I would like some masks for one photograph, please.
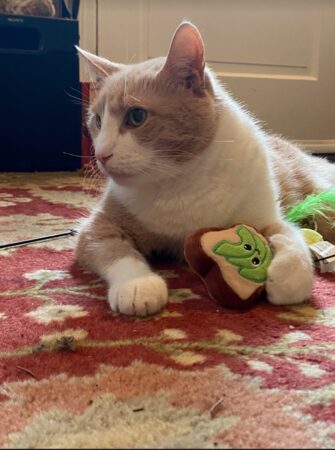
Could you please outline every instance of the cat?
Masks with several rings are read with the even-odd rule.
[[[189,21],[183,21],[174,33],[167,57],[156,58],[132,65],[116,64],[77,47],[78,53],[87,64],[95,84],[96,96],[89,113],[88,124],[95,150],[95,155],[99,168],[108,178],[108,183],[95,209],[81,225],[76,246],[76,258],[82,266],[96,272],[108,283],[108,300],[112,311],[130,315],[143,316],[159,313],[169,300],[167,286],[162,277],[152,271],[149,258],[153,252],[166,252],[183,261],[183,243],[186,235],[202,227],[216,227],[227,228],[239,223],[249,224],[267,236],[275,255],[268,269],[266,288],[268,300],[275,305],[297,304],[309,300],[311,296],[314,270],[310,252],[297,228],[283,219],[282,207],[300,200],[310,193],[323,191],[335,186],[335,170],[330,162],[305,153],[295,145],[277,136],[267,134],[258,123],[221,85],[205,62],[203,40],[197,27]]]

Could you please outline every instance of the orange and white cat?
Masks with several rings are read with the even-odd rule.
[[[93,141],[98,166],[109,178],[105,191],[92,214],[81,226],[76,249],[76,257],[82,265],[94,271],[106,280],[109,286],[108,300],[113,311],[140,316],[158,313],[168,302],[168,291],[165,281],[151,269],[147,259],[153,252],[166,252],[179,258],[183,258],[183,243],[186,235],[203,227],[229,227],[238,223],[250,224],[267,236],[274,252],[274,258],[269,268],[266,288],[269,301],[277,305],[300,303],[310,298],[313,279],[313,267],[310,252],[299,231],[283,219],[281,207],[301,199],[309,193],[321,191],[335,186],[335,168],[326,161],[306,154],[291,143],[265,133],[258,124],[221,85],[205,63],[203,41],[197,28],[189,22],[183,22],[175,32],[167,57],[157,58],[133,65],[116,64],[78,48],[79,53],[88,64],[96,85],[96,97],[90,109],[88,124]]]

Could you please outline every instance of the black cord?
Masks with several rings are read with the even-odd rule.
[[[2,244],[0,245],[0,249],[6,249],[18,246],[22,246],[27,245],[33,243],[49,240],[68,236],[73,236],[77,234],[77,230],[72,229],[67,232],[51,235],[46,236],[32,239],[20,241],[17,241],[12,243]]]
[[[315,259],[314,258],[314,262],[317,262],[325,260],[330,258],[334,258],[335,256],[335,254],[327,256],[321,258]]]
[[[0,250],[2,249],[6,249],[18,246],[30,245],[28,244],[49,240],[70,236],[75,236],[78,232],[77,230],[71,229],[67,232],[51,235],[49,235],[37,238],[19,241],[18,241],[11,243],[4,244],[0,244]],[[335,258],[335,254],[327,256],[320,258],[314,259],[314,262],[317,262],[329,259],[330,258]]]

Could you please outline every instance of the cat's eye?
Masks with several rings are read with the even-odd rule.
[[[132,108],[127,111],[127,112],[125,120],[126,125],[130,127],[138,127],[142,125],[146,119],[147,117],[147,111],[142,108]]]
[[[243,245],[244,249],[249,251],[252,250],[252,246],[249,244],[245,244]]]
[[[95,115],[95,120],[97,128],[100,130],[101,128],[101,116],[98,114]]]

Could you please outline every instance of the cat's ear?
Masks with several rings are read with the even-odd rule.
[[[204,46],[202,38],[197,28],[191,23],[185,20],[177,29],[173,37],[165,64],[161,72],[161,76],[166,76],[180,84],[182,84],[187,88],[191,88],[196,91],[200,91],[204,84],[204,71],[205,67],[204,52]]]
[[[84,50],[77,46],[75,46],[78,53],[83,59],[87,63],[88,69],[96,88],[100,88],[105,78],[112,74],[120,69],[120,65],[113,63],[105,58],[97,56],[85,50]]]

